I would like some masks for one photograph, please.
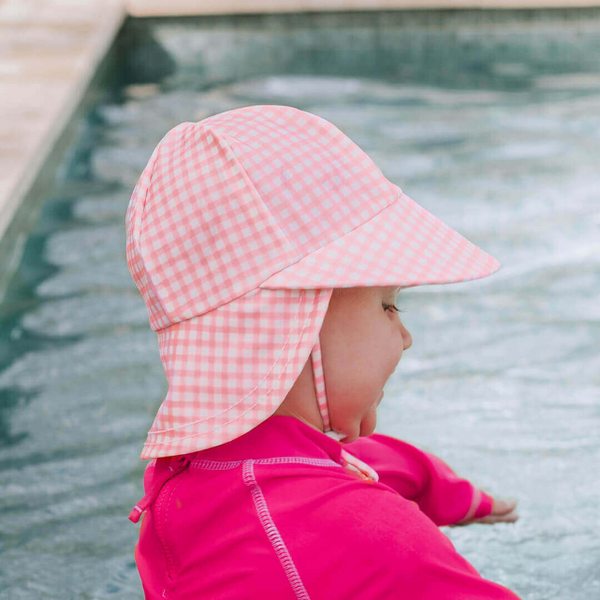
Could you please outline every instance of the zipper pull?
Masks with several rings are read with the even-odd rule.
[[[191,461],[188,455],[179,455],[172,458],[170,463],[164,472],[159,477],[150,490],[133,508],[128,518],[133,522],[137,523],[141,517],[142,513],[151,505],[162,488],[168,480],[185,470],[189,465]]]

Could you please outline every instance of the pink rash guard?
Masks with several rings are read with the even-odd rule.
[[[473,566],[461,556],[437,526],[455,523],[469,516],[480,517],[491,513],[492,498],[458,476],[439,458],[387,435],[375,434],[345,445],[292,417],[274,415],[242,436],[222,445],[186,455],[151,460],[143,478],[146,494],[129,516],[135,523],[144,511],[135,557],[147,599],[195,600],[255,599],[260,598],[318,600],[433,600],[518,599],[515,594],[503,586],[482,578]],[[341,466],[341,447],[377,471],[380,481],[366,481],[357,473]]]

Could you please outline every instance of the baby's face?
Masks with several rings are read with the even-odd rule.
[[[398,287],[337,288],[333,292],[320,334],[327,398],[331,425],[334,430],[347,436],[343,441],[349,443],[361,436],[370,435],[376,427],[376,409],[383,395],[383,387],[400,360],[403,352],[412,344],[411,335],[401,322],[399,314],[392,309],[385,307],[396,304]]]

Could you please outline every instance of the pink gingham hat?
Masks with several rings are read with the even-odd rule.
[[[195,123],[186,121],[170,130],[157,145],[133,192],[126,214],[128,267],[146,303],[151,328],[157,332],[160,355],[170,388],[155,417],[140,457],[144,459],[184,454],[222,444],[242,435],[270,417],[281,404],[310,356],[315,376],[315,387],[325,431],[331,432],[318,336],[334,287],[410,286],[456,282],[483,278],[498,270],[501,264],[409,198],[399,187],[387,180],[370,158],[336,126],[313,114],[289,106],[255,105],[216,114]]]

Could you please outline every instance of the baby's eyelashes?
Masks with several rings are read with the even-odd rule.
[[[394,304],[387,304],[383,303],[384,311],[385,311],[389,310],[393,312],[399,313],[400,312],[405,312],[405,309],[400,308],[398,307]]]

